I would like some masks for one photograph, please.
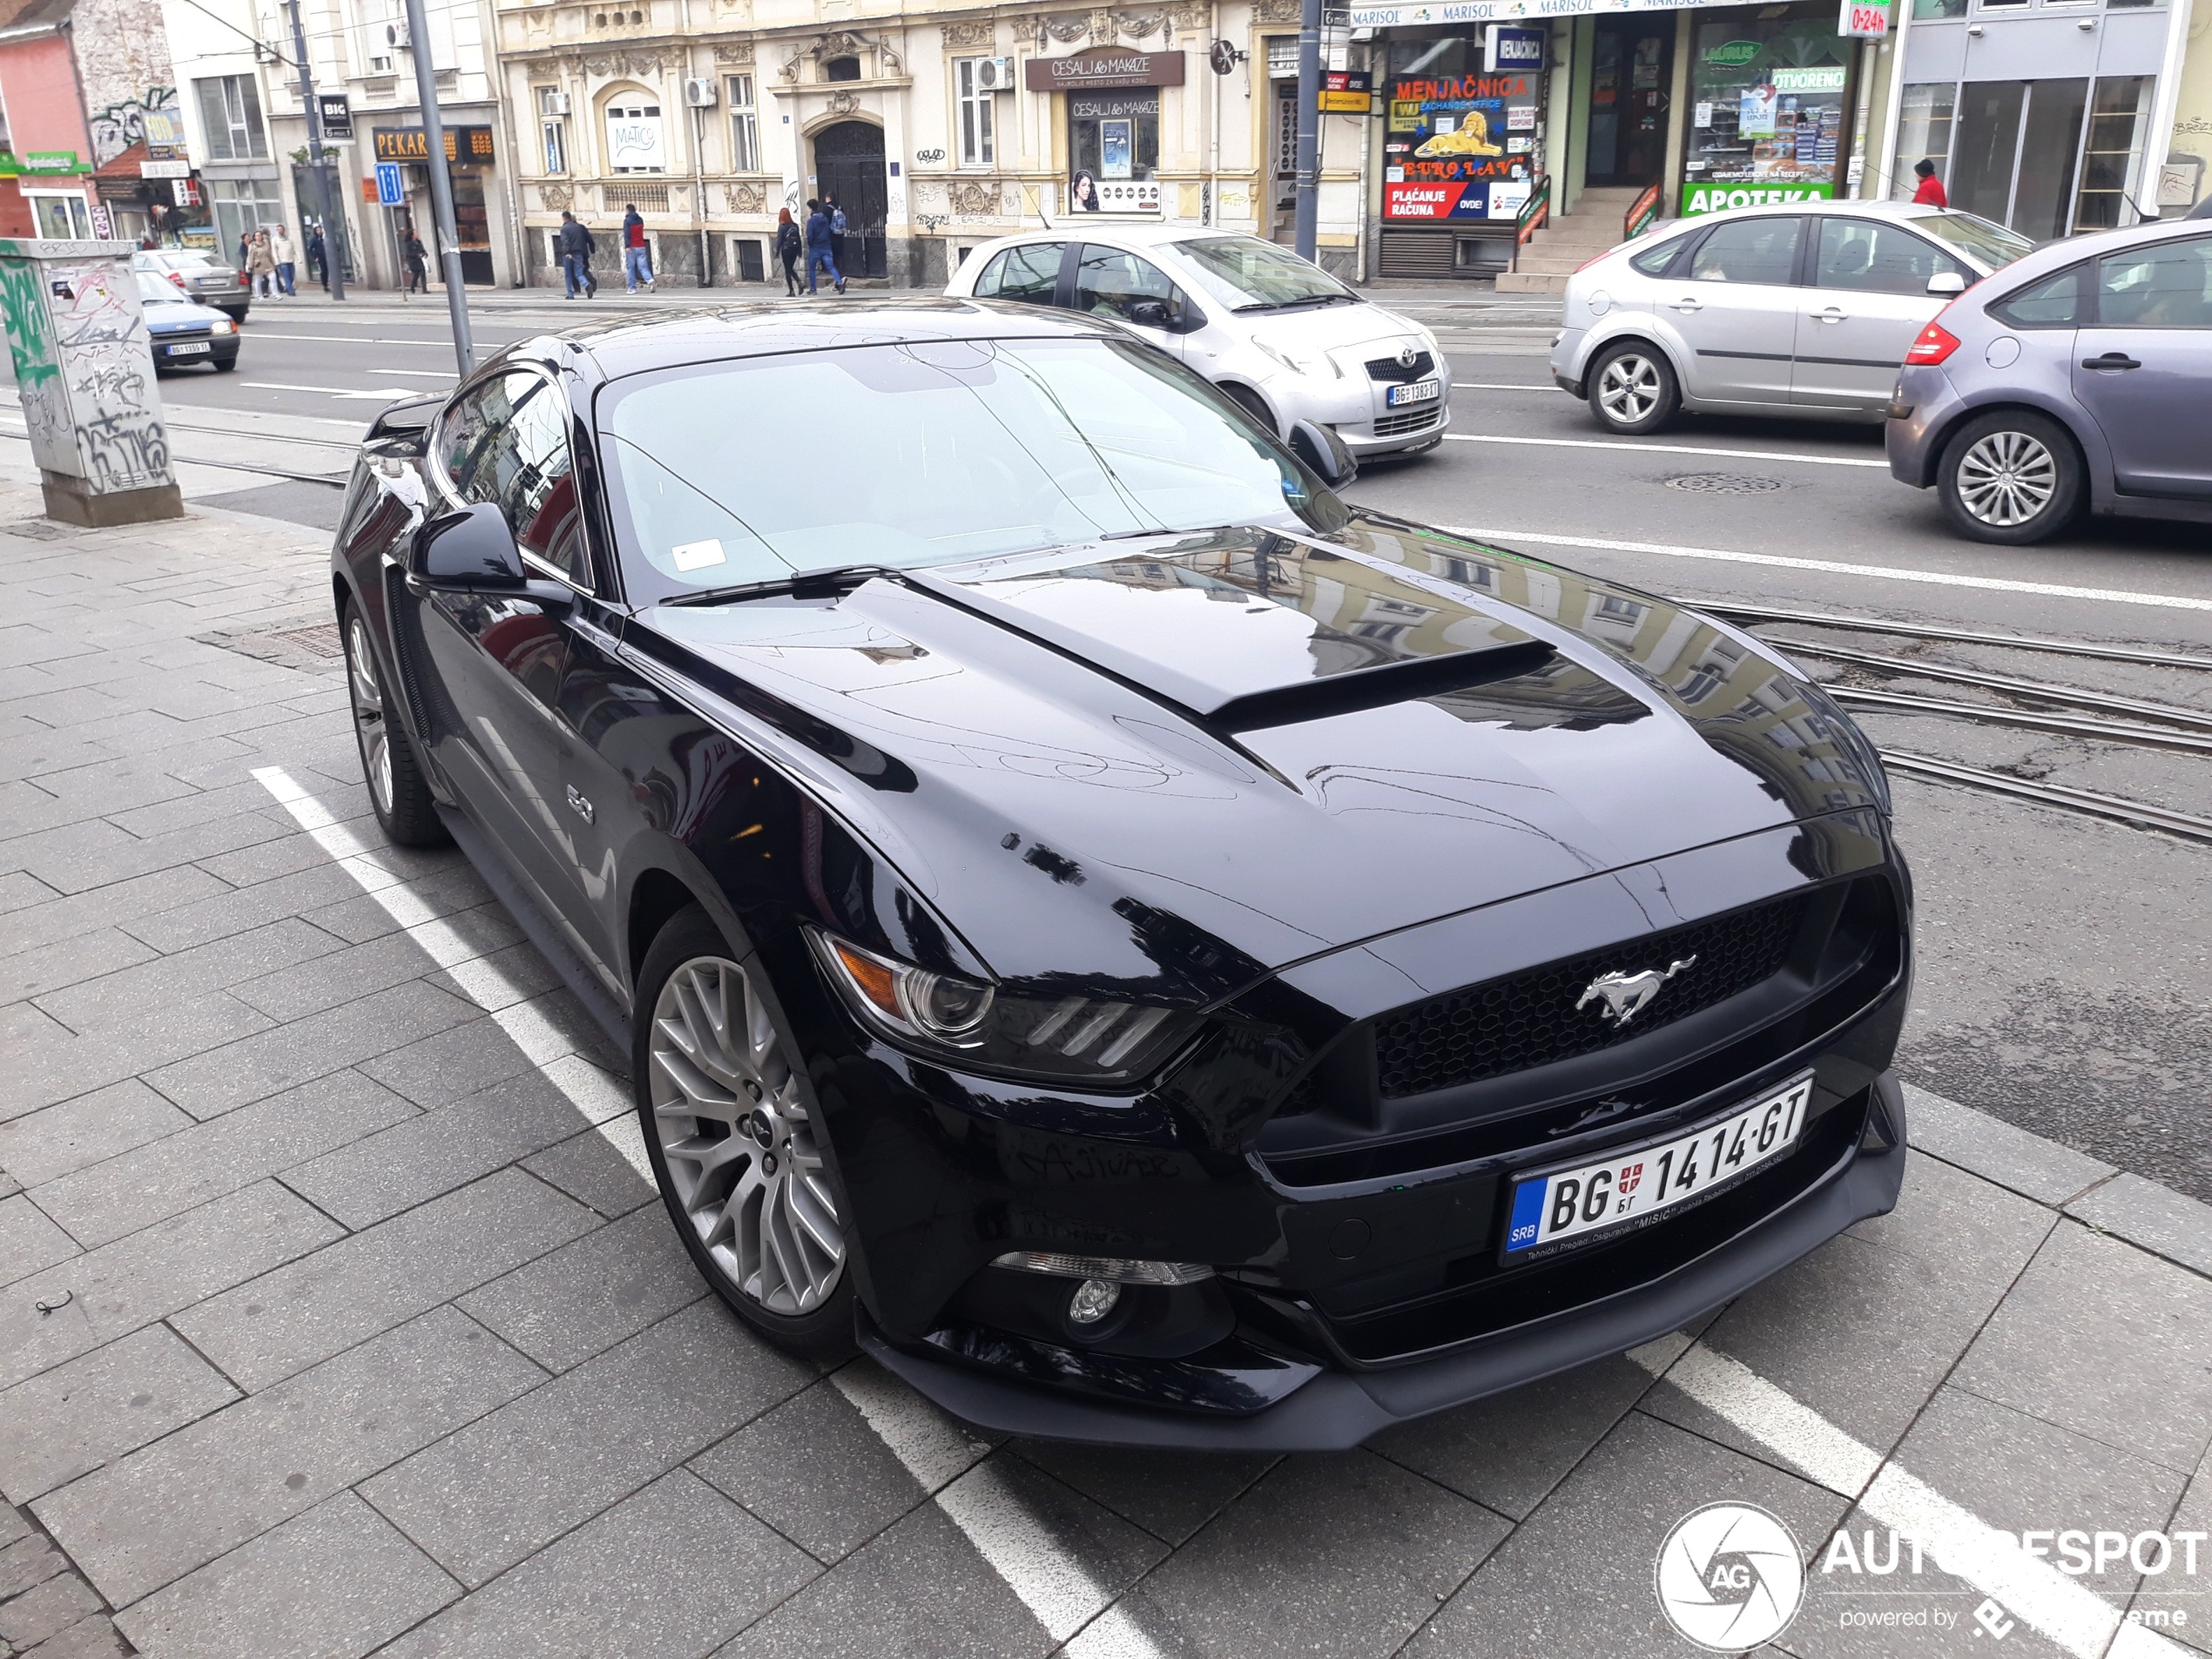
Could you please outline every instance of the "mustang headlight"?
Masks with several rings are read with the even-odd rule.
[[[1191,1019],[1174,1010],[1079,995],[1049,999],[1009,995],[995,986],[925,969],[809,927],[806,934],[833,988],[861,1022],[911,1048],[937,1051],[963,1066],[1079,1082],[1112,1083],[1143,1076],[1159,1063],[1190,1033]]]

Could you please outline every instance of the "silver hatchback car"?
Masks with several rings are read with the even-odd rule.
[[[1680,410],[1874,422],[1882,420],[1905,353],[1924,326],[1951,299],[2031,248],[2028,240],[1974,215],[1908,204],[1846,200],[1744,210],[1687,221],[1611,250],[1575,273],[1567,287],[1563,327],[1550,353],[1554,383],[1588,405],[1601,427],[1630,435],[1655,431]]]
[[[2082,511],[2212,523],[2212,223],[2182,220],[2156,222],[2047,246],[1952,303],[1927,325],[1907,354],[1888,414],[1886,446],[1893,476],[1919,488],[1935,486],[1952,525],[1973,540],[2013,544],[2038,542],[2062,529]]]

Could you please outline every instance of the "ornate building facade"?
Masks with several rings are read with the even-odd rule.
[[[604,267],[618,268],[619,224],[631,205],[643,217],[663,282],[781,285],[772,250],[779,212],[829,194],[846,210],[846,274],[904,287],[939,287],[972,246],[1063,215],[1158,219],[1289,237],[1288,184],[1298,0],[1186,0],[1117,10],[977,6],[901,13],[834,0],[497,0],[499,63],[529,281],[559,281],[550,239],[567,210],[593,229]],[[1363,118],[1325,117],[1321,239],[1326,260],[1349,269],[1358,252]]]

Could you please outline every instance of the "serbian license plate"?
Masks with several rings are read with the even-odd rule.
[[[1503,1253],[1506,1260],[1529,1259],[1613,1231],[1643,1225],[1673,1210],[1724,1189],[1786,1153],[1800,1136],[1811,1096],[1813,1078],[1807,1073],[1741,1109],[1677,1138],[1613,1154],[1601,1161],[1525,1179],[1514,1184]]]
[[[210,343],[202,341],[168,345],[165,349],[169,355],[203,354],[212,350]]]
[[[1386,405],[1393,408],[1433,401],[1440,396],[1441,382],[1433,379],[1415,383],[1391,386],[1386,392]]]

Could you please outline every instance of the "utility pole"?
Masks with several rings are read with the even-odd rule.
[[[300,0],[287,0],[299,76],[299,88],[308,130],[310,165],[315,180],[325,230],[325,264],[331,296],[335,300],[343,301],[346,238],[344,207],[333,188],[333,169],[325,159],[320,111],[315,98],[302,24]]]
[[[423,0],[406,0],[409,51],[413,60],[423,125],[436,231],[442,248],[442,264],[459,373],[465,378],[474,370],[474,349],[462,278],[455,210],[446,153],[443,123],[436,96],[435,67],[429,45]]]
[[[1309,260],[1317,260],[1318,244],[1318,122],[1319,69],[1322,0],[1303,0],[1298,45],[1294,234],[1295,253]]]

